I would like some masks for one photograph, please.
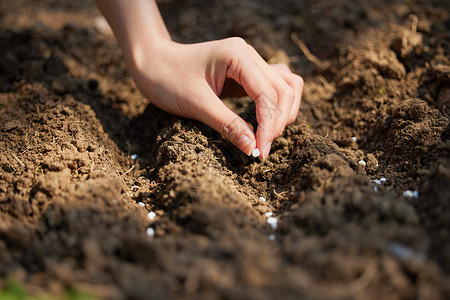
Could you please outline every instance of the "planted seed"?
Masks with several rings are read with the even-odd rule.
[[[150,220],[154,220],[156,216],[156,213],[154,212],[149,212],[147,215]]]
[[[142,207],[145,207],[145,204],[142,202],[138,202],[138,205]]]
[[[259,200],[263,202],[267,201],[266,200],[264,197],[260,197]]]
[[[366,166],[366,162],[364,160],[361,160],[358,162],[360,166],[361,164],[364,168]]]
[[[137,158],[137,154],[132,154],[131,157],[132,160],[136,160]]]
[[[154,236],[155,232],[153,228],[149,227],[148,229],[147,227],[146,234],[148,236]]]
[[[259,149],[257,148],[255,148],[252,153],[252,156],[256,158],[257,157],[259,157],[260,153]]]
[[[267,222],[270,226],[271,224],[272,229],[275,229],[273,230],[277,229],[278,225],[278,219],[274,217],[269,217],[267,220]]]

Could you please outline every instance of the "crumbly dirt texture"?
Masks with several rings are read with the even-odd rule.
[[[128,73],[117,43],[92,1],[1,0],[0,9],[0,289],[9,277],[21,283],[33,294],[62,295],[69,287],[109,299],[450,299],[450,4],[448,0],[357,0],[247,1],[165,0],[158,3],[174,40],[189,43],[240,35],[270,62],[289,62],[292,69],[306,80],[300,115],[274,143],[267,162],[245,156],[214,131],[201,123],[169,115],[156,108],[139,93]],[[255,126],[254,105],[249,98],[225,99],[226,104]],[[293,32],[318,60],[309,59],[291,37]],[[275,230],[267,222],[268,211],[279,221]],[[147,236],[146,228],[154,228],[154,236]],[[152,220],[146,215],[152,210],[157,216]]]

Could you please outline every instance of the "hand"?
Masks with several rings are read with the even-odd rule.
[[[260,150],[260,159],[266,159],[270,151],[271,142],[282,133],[285,127],[296,120],[299,109],[303,85],[303,81],[301,77],[292,73],[285,64],[268,65],[253,48],[240,38],[230,38],[222,40],[195,44],[179,44],[167,39],[162,39],[157,43],[152,41],[147,48],[144,43],[130,51],[132,57],[127,59],[131,73],[138,87],[153,104],[170,113],[200,121],[212,127],[249,156],[256,147]],[[258,127],[255,135],[247,123],[227,107],[219,98],[227,78],[235,80],[255,102]]]

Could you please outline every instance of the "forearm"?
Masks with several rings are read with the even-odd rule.
[[[139,64],[143,59],[144,55],[146,55],[163,42],[171,40],[170,35],[165,25],[155,1],[153,0],[95,0],[96,4],[111,26],[128,64],[133,65]]]

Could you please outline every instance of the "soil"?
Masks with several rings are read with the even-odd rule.
[[[31,294],[60,296],[69,288],[85,291],[104,299],[450,299],[450,2],[446,0],[358,0],[248,1],[165,0],[158,3],[174,40],[189,43],[241,35],[271,62],[286,62],[306,80],[299,118],[274,143],[269,159],[264,162],[245,156],[211,129],[201,123],[172,116],[154,107],[149,100],[143,98],[130,78],[116,41],[92,1],[2,1],[0,10],[0,288],[8,277],[22,283]],[[224,99],[225,103],[254,124],[254,104],[246,97]],[[319,61],[311,62],[290,36],[295,33]],[[272,212],[279,224],[274,230],[267,222],[266,212]],[[147,227],[154,229],[154,236],[146,236]],[[157,214],[153,221],[147,215],[151,210]]]

